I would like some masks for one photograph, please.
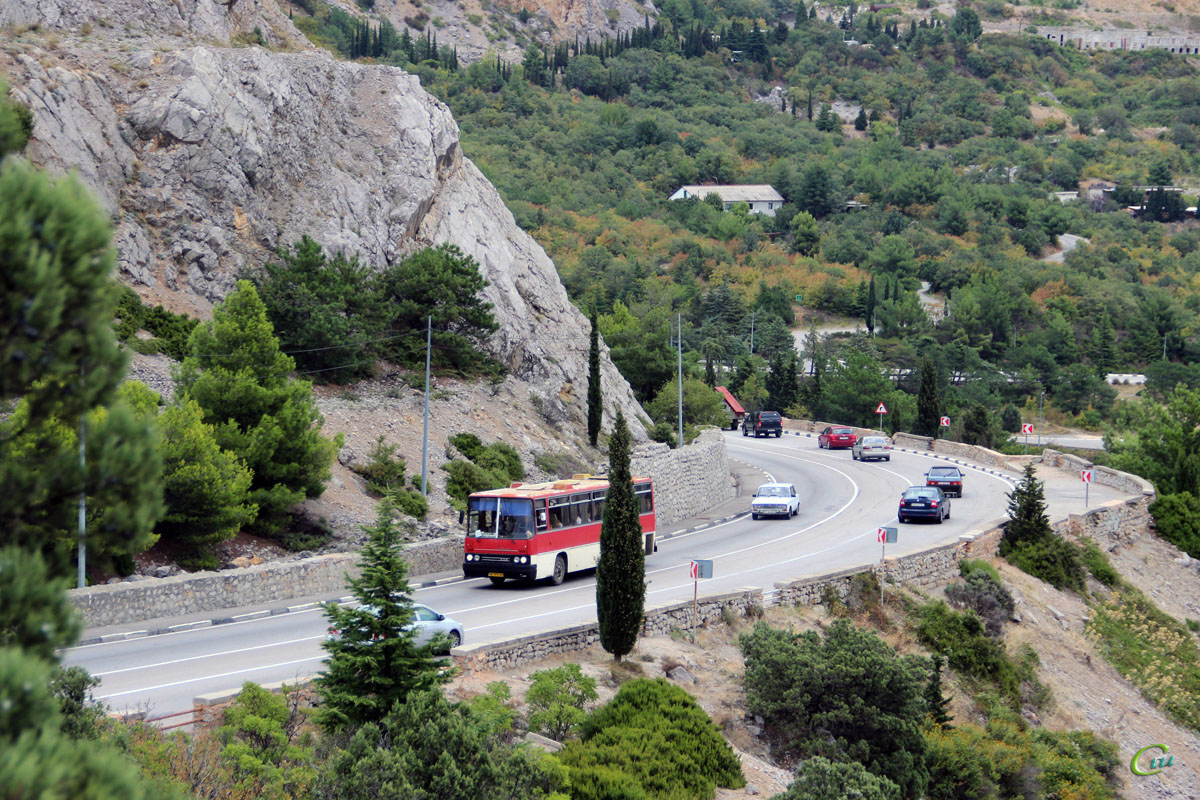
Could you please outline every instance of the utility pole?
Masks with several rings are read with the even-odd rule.
[[[678,445],[681,449],[684,444],[683,399],[682,366],[682,341],[681,314],[677,314],[677,372],[678,394]]]
[[[424,413],[424,420],[422,454],[421,489],[422,495],[427,497],[428,493],[427,480],[427,465],[428,443],[430,385],[431,335],[431,315],[427,319],[427,340],[425,374]]]
[[[86,471],[85,438],[85,426],[86,412],[81,412],[79,423],[79,452],[82,486],[78,503],[78,545],[77,568],[77,588],[84,588],[86,584],[86,491],[87,484]]]
[[[751,332],[750,353],[753,354],[754,352],[755,320],[755,314],[751,314]]]

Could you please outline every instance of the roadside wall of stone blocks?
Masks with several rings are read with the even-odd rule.
[[[691,444],[674,450],[661,443],[639,446],[631,455],[631,470],[633,475],[651,477],[655,484],[656,525],[664,526],[692,516],[734,496],[735,490],[729,466],[722,431],[711,429],[701,432]]]
[[[276,603],[298,597],[331,594],[346,591],[346,573],[358,574],[358,554],[342,553],[270,563],[226,571],[193,573],[163,578],[149,578],[71,590],[69,596],[82,615],[85,627],[91,628],[226,609]],[[691,445],[675,450],[661,444],[641,446],[630,456],[633,475],[650,477],[655,481],[657,522],[661,526],[689,517],[734,496],[735,490],[720,430],[703,431]],[[464,537],[457,535],[408,545],[404,550],[411,577],[458,569],[461,565]]]

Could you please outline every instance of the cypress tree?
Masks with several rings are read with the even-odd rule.
[[[874,273],[872,274],[869,285],[865,311],[865,323],[869,333],[873,335],[875,324],[875,312],[877,304],[876,285]]]
[[[324,607],[326,618],[338,633],[322,644],[328,655],[325,672],[315,680],[322,701],[316,720],[329,731],[352,730],[367,722],[379,722],[412,691],[426,690],[446,681],[450,677],[433,654],[433,644],[416,645],[417,628],[412,625],[414,609],[407,577],[408,565],[401,557],[401,542],[389,500],[380,504],[375,526],[364,528],[369,537],[361,552],[361,576],[349,580],[349,587],[358,604],[350,607],[328,602]]]
[[[937,384],[937,373],[932,361],[927,357],[922,361],[921,376],[917,407],[916,433],[925,436],[936,436],[940,427],[941,407]]]
[[[1005,528],[1000,547],[1000,556],[1006,556],[1014,549],[1023,545],[1036,542],[1053,535],[1048,516],[1043,484],[1037,480],[1032,464],[1027,464],[1021,481],[1009,495],[1007,512],[1010,520]]]
[[[630,436],[623,413],[618,412],[612,435],[609,441],[609,488],[606,500],[600,539],[600,558],[596,571],[596,603],[601,644],[618,661],[634,648],[642,621],[645,597],[645,557],[638,502],[634,494],[630,470]]]
[[[591,316],[591,330],[590,335],[588,389],[587,399],[588,409],[588,438],[591,445],[596,446],[601,426],[603,409],[600,369],[600,360],[599,337],[596,312],[593,308]]]

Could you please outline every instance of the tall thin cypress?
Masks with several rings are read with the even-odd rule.
[[[941,407],[937,384],[937,376],[935,367],[929,358],[923,358],[920,384],[917,403],[916,434],[927,436],[936,436],[940,426]]]
[[[865,309],[865,323],[869,333],[873,335],[875,324],[875,312],[877,303],[875,275],[872,274],[869,285],[867,299]]]
[[[599,337],[596,312],[593,308],[590,321],[591,325],[589,357],[588,392],[587,396],[588,414],[588,438],[591,445],[596,446],[601,426],[603,409],[600,370],[600,360]]]
[[[645,598],[645,557],[638,502],[634,494],[630,469],[630,436],[623,413],[619,412],[609,442],[609,483],[600,538],[600,557],[596,572],[596,604],[601,645],[619,661],[634,648],[642,622]]]

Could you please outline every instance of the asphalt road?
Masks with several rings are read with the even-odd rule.
[[[756,585],[771,593],[775,582],[877,563],[881,554],[875,531],[881,525],[899,525],[899,542],[888,547],[888,555],[902,555],[953,541],[964,532],[989,527],[1004,518],[1007,493],[1018,476],[969,469],[963,498],[953,499],[951,518],[943,524],[898,524],[894,513],[901,490],[912,483],[923,483],[923,474],[935,461],[932,456],[895,452],[890,462],[859,463],[852,460],[849,451],[818,451],[814,438],[802,436],[755,440],[728,432],[729,455],[762,471],[762,479],[796,483],[801,496],[801,514],[790,520],[752,520],[746,515],[699,530],[684,530],[660,543],[659,552],[647,559],[647,607],[690,601],[693,587],[685,569],[691,559],[713,559],[715,576],[700,588],[711,595]],[[117,710],[142,710],[154,715],[189,709],[195,695],[238,687],[247,680],[262,683],[305,677],[320,670],[326,623],[319,609],[313,608],[259,619],[73,648],[63,654],[66,665],[80,665],[102,680],[95,696]],[[484,579],[458,580],[415,591],[416,599],[463,622],[469,644],[595,621],[593,575],[573,574],[562,586],[508,584],[496,588]],[[1053,472],[1043,475],[1052,518],[1084,510],[1084,488],[1077,476]],[[1091,506],[1122,496],[1114,490],[1093,484],[1090,491]],[[736,510],[748,508],[751,485]],[[223,610],[228,616],[256,609]]]

